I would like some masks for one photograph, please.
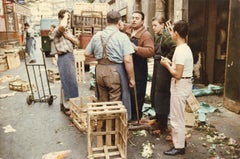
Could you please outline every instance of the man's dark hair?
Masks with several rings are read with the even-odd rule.
[[[162,16],[155,16],[157,17],[153,17],[152,20],[153,21],[157,20],[159,24],[165,23],[166,21],[164,17]]]
[[[119,12],[112,10],[113,11],[109,11],[107,14],[107,23],[113,24],[117,24],[118,22],[121,18],[121,14]]]
[[[71,13],[69,11],[65,9],[61,9],[58,13],[58,18],[59,18],[63,19],[64,17],[64,15],[66,12]]]
[[[188,33],[188,23],[186,21],[182,20],[179,21],[174,24],[173,31],[177,31],[180,36],[181,37],[185,39],[186,39],[186,37]]]
[[[140,11],[137,10],[132,13],[136,13],[141,14],[142,18],[143,21],[145,17],[145,16],[143,12],[141,11]]]
[[[29,23],[25,22],[27,23],[24,23],[25,28],[26,26],[29,27],[30,27]]]
[[[51,27],[55,28],[57,27],[53,24],[52,23]]]

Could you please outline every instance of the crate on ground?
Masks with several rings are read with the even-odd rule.
[[[32,88],[29,87],[31,87],[29,83],[30,82],[25,81],[21,79],[15,79],[17,80],[10,81],[9,84],[9,89],[12,90],[19,91],[23,92],[28,91]],[[34,87],[33,83],[32,86],[33,87]]]
[[[72,121],[74,124],[81,132],[86,133],[87,129],[87,103],[91,103],[96,102],[96,97],[94,96],[80,96],[82,97],[72,98],[70,100],[70,117],[72,120]]]
[[[5,55],[1,55],[0,58],[0,72],[8,70],[7,57]]]
[[[18,52],[13,52],[5,54],[7,57],[8,68],[11,69],[18,68],[16,67],[20,66],[20,58]]]
[[[88,103],[87,121],[88,127],[87,133],[88,143],[88,158],[92,159],[99,158],[109,159],[116,158],[127,159],[127,113],[126,109],[120,101],[116,102],[106,102]]]
[[[85,50],[83,49],[75,49],[74,51],[75,61],[76,75],[77,81],[80,85],[80,83],[85,83],[85,69],[84,64],[85,58],[84,54]]]
[[[56,68],[51,68],[47,70],[47,73],[49,82],[54,83],[60,82],[60,76],[59,72],[57,68],[55,69]]]
[[[200,107],[200,105],[195,96],[192,92],[188,98],[187,97],[187,102],[185,110],[186,112],[191,113],[196,112]]]
[[[196,113],[192,113],[184,112],[185,124],[185,126],[190,127],[197,127],[198,125],[198,114]]]

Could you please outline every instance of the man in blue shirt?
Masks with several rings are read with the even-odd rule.
[[[98,62],[96,69],[96,79],[97,97],[100,102],[113,101],[122,101],[128,112],[128,120],[132,119],[131,118],[131,111],[130,92],[129,88],[134,87],[135,83],[134,72],[133,66],[132,53],[134,53],[133,47],[127,35],[119,31],[120,24],[121,20],[121,16],[119,12],[113,11],[107,12],[107,25],[106,29],[95,34],[91,40],[86,48],[85,54],[86,58],[90,58],[94,57]]]

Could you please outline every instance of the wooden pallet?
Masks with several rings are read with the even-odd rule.
[[[127,157],[127,113],[126,108],[122,104],[122,102],[100,102],[96,103],[88,103],[88,114],[87,118],[88,130],[87,129],[88,137],[88,158],[93,159],[98,158],[111,159],[115,158],[124,159],[128,158]]]
[[[91,103],[96,101],[96,97],[92,96],[80,96],[82,97],[72,98],[70,100],[70,117],[72,120],[72,121],[74,124],[81,132],[86,133],[87,129],[87,103]]]
[[[58,69],[54,69],[52,68],[47,70],[48,79],[50,83],[59,83],[60,81],[60,75]]]

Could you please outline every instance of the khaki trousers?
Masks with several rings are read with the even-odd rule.
[[[100,102],[113,101],[122,101],[122,96],[121,83],[120,76],[116,69],[116,65],[112,64],[109,65],[105,64],[98,64],[96,68],[96,78],[98,93]]]
[[[185,146],[185,121],[184,114],[186,103],[186,101],[188,97],[192,91],[192,80],[190,79],[185,79],[177,80],[173,78],[172,77],[171,84],[171,88],[170,107],[170,123],[172,127],[172,135],[173,143],[175,148],[184,148]]]

